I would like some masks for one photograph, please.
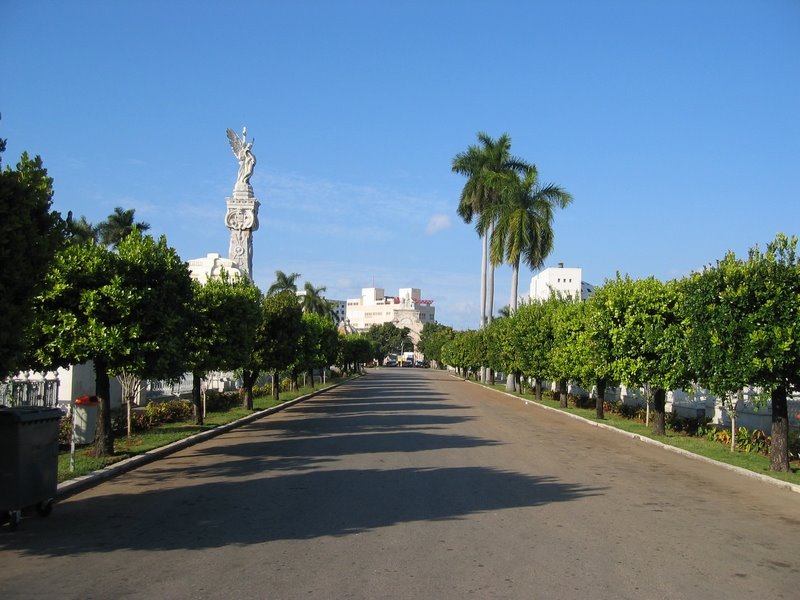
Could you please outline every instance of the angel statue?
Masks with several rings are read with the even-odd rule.
[[[233,130],[227,128],[227,134],[234,156],[239,160],[239,168],[236,183],[233,190],[253,191],[250,182],[256,162],[256,158],[252,151],[252,147],[255,140],[247,142],[246,137],[246,128],[244,126],[241,139],[238,137]]]

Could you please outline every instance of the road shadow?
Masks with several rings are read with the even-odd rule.
[[[472,514],[521,507],[531,508],[558,502],[568,502],[602,493],[602,488],[572,484],[544,476],[534,476],[490,468],[473,466],[456,468],[350,469],[287,474],[270,470],[257,479],[206,482],[169,489],[147,489],[137,493],[114,494],[74,499],[57,506],[49,519],[27,519],[16,533],[0,539],[0,548],[17,550],[25,554],[48,556],[86,555],[123,549],[142,550],[168,550],[216,548],[232,544],[251,545],[276,540],[305,540],[325,536],[344,536],[403,523],[462,519]]]
[[[230,545],[254,545],[276,540],[305,540],[325,536],[343,536],[412,522],[461,520],[475,514],[513,508],[534,508],[558,502],[571,502],[603,493],[604,488],[585,486],[542,475],[533,475],[487,466],[415,466],[412,457],[418,453],[442,450],[465,450],[499,445],[503,442],[461,433],[456,425],[474,419],[467,411],[456,411],[447,394],[436,394],[423,377],[385,375],[377,393],[366,377],[283,411],[278,418],[257,421],[140,469],[127,480],[111,481],[92,493],[78,495],[56,506],[50,519],[27,519],[14,536],[0,536],[0,549],[13,549],[25,554],[45,556],[86,555],[123,549],[146,550],[215,548]],[[402,468],[381,468],[384,453],[387,461]],[[402,379],[403,389],[382,385]]]

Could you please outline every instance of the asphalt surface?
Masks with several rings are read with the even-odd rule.
[[[16,532],[0,531],[0,598],[460,598],[702,598],[800,598],[800,494],[595,427],[431,370],[381,369],[277,413],[138,468],[58,503],[49,518],[26,517]]]

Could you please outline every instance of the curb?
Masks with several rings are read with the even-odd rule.
[[[251,414],[231,422],[151,450],[118,462],[83,476],[59,483],[57,487],[56,501],[63,500],[131,470],[150,463],[174,453],[237,428],[286,409],[321,393],[336,388],[350,379],[319,389],[289,401],[280,404]]]
[[[800,494],[800,485],[784,481],[765,475],[699,455],[645,436],[625,431],[606,424],[597,422],[575,414],[557,409],[528,400],[504,391],[491,388],[481,385],[487,390],[501,394],[520,401],[527,405],[532,405],[538,408],[560,414],[593,426],[618,433],[638,441],[653,445],[674,453],[720,467],[724,468],[735,473]],[[476,383],[453,374],[453,377],[471,384],[480,385]]]

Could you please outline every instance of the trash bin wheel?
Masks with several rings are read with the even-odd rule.
[[[46,517],[50,515],[52,511],[54,500],[51,498],[46,500],[39,502],[36,506],[37,513],[42,517]]]

